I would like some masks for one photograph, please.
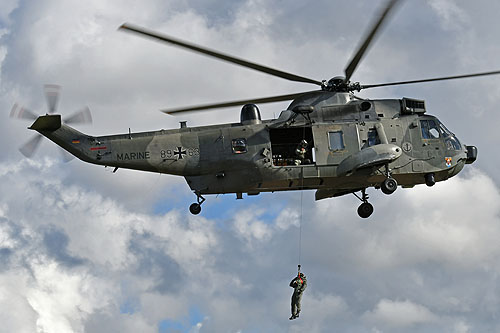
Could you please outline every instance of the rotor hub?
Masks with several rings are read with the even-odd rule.
[[[354,82],[346,81],[345,77],[343,76],[336,76],[327,81],[325,80],[322,81],[322,90],[324,90],[334,92],[345,92],[360,91],[362,88],[359,82]]]

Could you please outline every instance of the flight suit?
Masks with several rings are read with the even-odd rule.
[[[301,302],[302,295],[307,286],[307,282],[306,277],[303,273],[298,273],[301,275],[294,278],[290,283],[290,287],[295,288],[291,300],[291,311],[292,315],[289,319],[294,319],[298,317],[301,310],[301,306],[300,302]]]
[[[297,158],[295,161],[295,165],[300,165],[304,163],[307,151],[306,149],[308,144],[307,143],[305,140],[302,140],[298,145],[295,151],[296,156]]]

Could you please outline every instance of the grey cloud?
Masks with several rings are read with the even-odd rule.
[[[47,226],[49,227],[42,228],[41,231],[43,235],[43,244],[47,250],[47,254],[61,264],[70,268],[84,264],[85,261],[81,258],[72,255],[68,253],[67,247],[69,242],[69,238],[64,231],[59,229],[54,226]]]
[[[165,253],[164,253],[161,239],[157,239],[154,234],[149,233],[141,234],[133,233],[128,246],[128,250],[135,256],[137,266],[136,271],[138,275],[146,276],[155,280],[155,284],[152,288],[152,292],[158,292],[162,294],[169,293],[175,293],[179,291],[182,286],[182,282],[185,278],[182,273],[182,267]]]
[[[16,251],[26,245],[26,241],[21,232],[21,227],[15,223],[11,221],[6,218],[0,216],[0,260],[1,264],[0,266],[0,270],[4,271],[8,271],[11,267],[11,262],[13,258],[16,254]]]

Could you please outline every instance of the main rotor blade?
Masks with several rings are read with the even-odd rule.
[[[45,94],[48,107],[48,113],[50,114],[55,112],[57,108],[57,104],[59,99],[60,91],[61,87],[57,85],[50,84],[46,84],[44,87]]]
[[[348,65],[345,70],[345,81],[347,82],[349,81],[357,66],[366,52],[378,31],[386,20],[391,10],[400,0],[389,0],[386,5],[383,11],[381,11],[379,19],[375,23],[372,27],[369,32],[364,39],[363,43],[360,46],[352,59]]]
[[[220,108],[224,108],[234,106],[238,106],[250,103],[260,104],[267,103],[285,101],[294,99],[304,94],[311,92],[312,91],[306,91],[308,92],[303,92],[284,95],[274,96],[262,98],[258,98],[236,101],[228,102],[213,104],[207,104],[203,105],[172,109],[165,109],[161,111],[167,114],[172,114],[176,113],[197,111],[215,109]]]
[[[406,81],[402,81],[386,83],[366,85],[361,85],[361,89],[364,89],[377,87],[390,86],[420,83],[438,81],[458,79],[476,77],[483,76],[496,75],[500,74],[500,71],[489,71],[491,72],[486,72],[470,74],[451,76],[434,78],[426,79],[414,80]]]
[[[43,138],[43,136],[39,134],[34,135],[29,141],[19,148],[19,150],[24,156],[29,158],[32,157],[35,152],[39,146],[40,143]]]
[[[27,109],[22,106],[17,105],[19,104],[14,104],[14,105],[10,113],[10,117],[12,118],[25,119],[35,120],[39,117],[38,116],[28,109]]]
[[[68,116],[63,119],[64,123],[69,124],[91,124],[92,122],[92,118],[90,110],[87,106],[81,110],[74,113]]]
[[[136,33],[143,36],[148,37],[196,52],[245,67],[249,68],[275,76],[283,78],[288,80],[315,84],[321,86],[321,82],[316,80],[293,74],[265,66],[261,65],[238,58],[213,50],[178,39],[160,33],[127,23],[125,23],[118,28],[121,29]]]

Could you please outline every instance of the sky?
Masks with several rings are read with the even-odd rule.
[[[112,170],[75,160],[64,164],[56,146],[45,139],[35,157],[26,160],[17,149],[33,135],[25,122],[8,117],[16,102],[42,115],[47,111],[42,85],[49,83],[63,86],[58,110],[63,116],[88,105],[95,123],[77,128],[92,135],[176,128],[183,119],[191,126],[238,122],[239,108],[174,117],[158,112],[164,108],[307,91],[314,87],[273,77],[117,31],[122,22],[130,22],[262,64],[319,80],[341,75],[373,17],[385,1],[268,1],[264,0],[154,1],[28,1],[4,0],[0,3],[0,185],[0,332],[458,332],[500,331],[500,204],[498,165],[500,76],[365,90],[358,95],[371,99],[411,97],[426,100],[427,112],[436,116],[466,144],[478,146],[478,160],[455,177],[429,188],[424,185],[398,190],[389,197],[374,189],[367,190],[376,212],[366,221],[357,216],[358,201],[353,195],[314,202],[314,191],[267,194],[236,200],[234,195],[208,196],[201,214],[193,217],[187,210],[195,198],[182,177],[127,170]],[[406,1],[397,9],[351,79],[367,84],[500,70],[500,3],[493,1],[440,0]],[[291,289],[288,284],[298,269],[300,222],[302,233],[300,260],[308,280],[299,320],[289,321]],[[288,105],[284,103],[260,105],[263,118],[274,118]]]

